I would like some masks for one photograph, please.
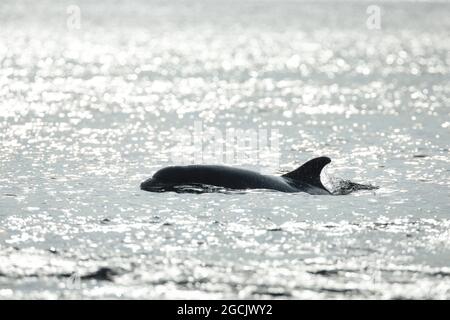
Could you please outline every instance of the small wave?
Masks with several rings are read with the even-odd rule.
[[[172,191],[178,193],[187,193],[196,194],[211,193],[234,194],[259,193],[261,192],[274,191],[272,190],[263,189],[243,190],[239,190],[231,189],[209,185],[201,184],[194,184],[188,185],[173,186],[169,188],[164,188],[164,191]],[[346,195],[357,191],[364,190],[375,190],[380,188],[371,184],[361,184],[353,182],[349,180],[339,179],[333,178],[335,179],[331,179],[331,187],[329,187],[330,192],[334,195]]]
[[[169,191],[173,191],[177,193],[191,193],[195,194],[210,193],[214,193],[235,194],[243,194],[246,192],[242,190],[234,190],[216,186],[203,184],[193,184],[191,185],[185,185],[175,186]]]

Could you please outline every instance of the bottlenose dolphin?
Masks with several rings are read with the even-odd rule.
[[[304,192],[315,195],[329,195],[331,194],[323,185],[320,180],[320,174],[322,170],[331,160],[327,157],[318,157],[307,162],[295,170],[280,176],[263,175],[253,171],[225,166],[215,165],[202,165],[172,166],[164,168],[156,172],[153,177],[141,183],[140,188],[143,190],[153,192],[178,191],[185,187],[199,187],[203,189],[208,186],[217,187],[234,190],[257,189],[264,189],[275,190],[283,192]]]

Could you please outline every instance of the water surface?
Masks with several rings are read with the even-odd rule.
[[[87,1],[77,1],[81,14],[80,30],[67,28],[68,8],[72,1],[1,1],[0,10],[0,299],[66,298],[337,298],[423,298],[450,299],[450,123],[449,106],[450,44],[449,3],[381,2],[381,29],[369,30],[366,25],[368,3],[352,2],[238,1],[107,1],[97,4]],[[322,177],[329,188],[341,179],[378,185],[381,189],[342,196],[317,196],[260,191],[243,194],[197,194],[151,193],[139,191],[139,183],[163,166],[174,164],[170,155],[177,142],[174,133],[181,128],[192,131],[196,121],[225,133],[226,128],[278,130],[280,146],[279,166],[271,168],[271,158],[249,158],[244,165],[274,173],[288,171],[316,156],[327,155],[333,160]]]

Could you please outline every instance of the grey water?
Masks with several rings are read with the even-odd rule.
[[[0,299],[131,299],[202,298],[375,299],[450,299],[450,26],[448,2],[274,1],[49,1],[2,0],[0,4]],[[379,186],[377,190],[363,190],[340,196],[318,196],[264,191],[202,194],[150,193],[139,190],[139,184],[163,166],[176,164],[171,154],[178,142],[174,133],[181,128],[190,132],[199,120],[205,128],[267,130],[280,136],[277,165],[268,169],[273,174],[290,171],[311,158],[324,155],[332,159],[321,179],[331,190],[346,181]],[[248,158],[245,165],[262,170],[272,163],[272,157]],[[369,5],[380,9],[379,26],[371,27]]]

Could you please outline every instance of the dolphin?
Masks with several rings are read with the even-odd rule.
[[[331,160],[327,157],[319,157],[308,161],[295,170],[280,176],[264,175],[254,171],[226,166],[216,165],[203,165],[171,166],[161,169],[155,173],[152,177],[141,183],[140,188],[143,190],[152,192],[179,191],[186,187],[199,187],[204,190],[209,186],[223,188],[232,190],[265,189],[291,193],[298,192],[304,192],[314,195],[328,195],[333,194],[320,182],[320,174],[322,170]]]

